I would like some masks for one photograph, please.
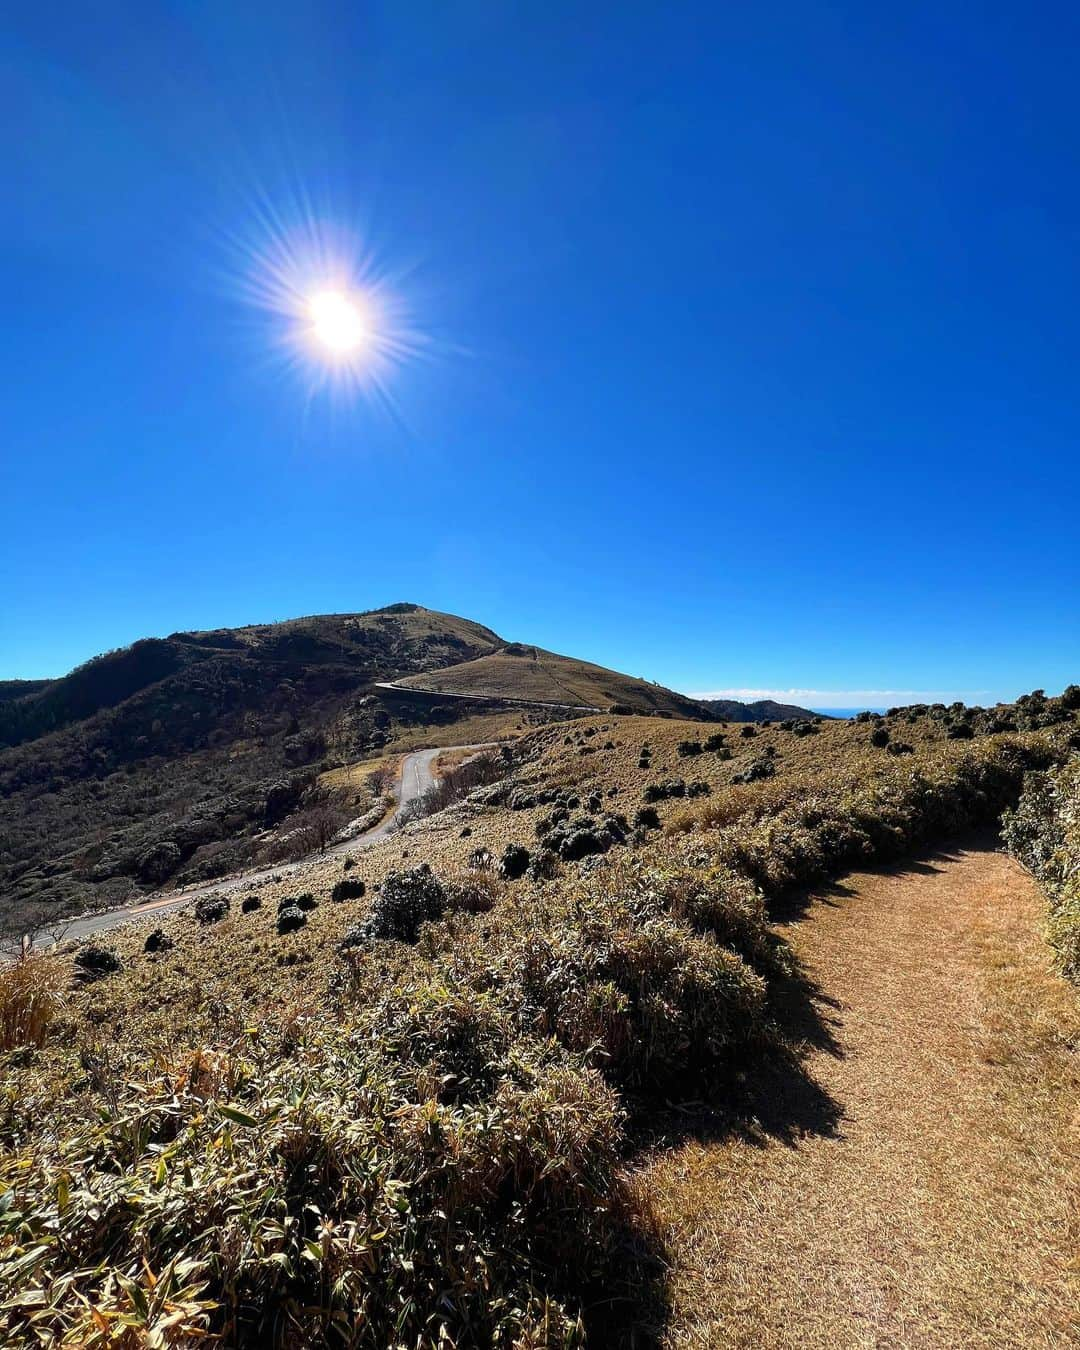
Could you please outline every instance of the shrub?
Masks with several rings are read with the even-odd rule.
[[[519,845],[511,843],[506,846],[499,863],[499,875],[506,880],[516,880],[526,874],[530,860],[530,854],[528,850]]]
[[[242,901],[240,910],[244,913],[249,913],[261,909],[263,903],[261,897],[257,895],[246,895]]]
[[[144,943],[144,953],[156,953],[170,950],[175,947],[175,942],[162,928],[156,928],[149,933]]]
[[[954,740],[965,739],[969,740],[974,738],[975,733],[973,727],[969,724],[965,722],[955,722],[948,725],[946,733],[947,737]]]
[[[742,725],[740,729],[740,736],[745,739],[754,738],[757,734],[757,728],[752,724],[748,723]]]
[[[285,935],[303,928],[307,923],[307,915],[301,908],[290,902],[286,902],[284,906],[279,910],[277,918],[277,931],[279,935]]]
[[[288,908],[296,908],[304,912],[309,912],[318,907],[318,902],[312,893],[308,892],[289,898],[285,898],[280,901],[278,907],[279,913]]]
[[[335,883],[332,888],[330,897],[332,902],[339,903],[350,899],[361,898],[365,894],[366,888],[364,881],[358,878],[345,878]]]
[[[391,872],[384,880],[367,919],[361,927],[364,935],[370,940],[390,940],[412,943],[417,941],[421,924],[438,919],[446,907],[446,892],[427,864],[422,864],[414,869]]]
[[[1066,764],[1048,772],[1029,772],[1015,808],[1006,812],[1003,821],[1003,837],[1009,850],[1037,879],[1048,897],[1050,917],[1048,935],[1056,954],[1058,966],[1068,978],[1080,984],[1080,756],[1073,756]]]
[[[674,917],[664,886],[633,880],[622,867],[592,875],[566,900],[562,918],[501,932],[498,946],[481,951],[479,967],[475,948],[457,954],[447,973],[455,984],[477,981],[500,990],[516,1021],[535,1033],[554,1036],[569,1049],[589,1057],[609,1081],[631,1091],[662,1094],[686,1087],[700,1095],[703,1074],[712,1075],[739,1047],[761,1030],[766,982],[740,955]]]
[[[646,806],[638,809],[634,817],[634,827],[645,829],[658,829],[660,825],[660,816],[654,807]]]
[[[514,1071],[507,1066],[504,1023],[480,1001],[434,989],[399,1000],[383,1031],[374,1019],[351,1036],[329,1028],[291,1057],[254,1049],[236,1086],[180,1091],[169,1074],[121,1081],[103,1121],[94,1111],[53,1138],[34,1141],[30,1114],[15,1169],[20,1181],[3,1215],[4,1259],[0,1271],[0,1338],[4,1343],[103,1346],[108,1343],[186,1345],[211,1340],[237,1345],[468,1345],[551,1347],[580,1343],[582,1332],[572,1294],[611,1265],[620,1245],[619,1215],[631,1209],[616,1170],[622,1138],[619,1102],[595,1072],[541,1041],[516,1041]],[[458,1101],[432,1099],[426,1087],[443,1064],[452,1067],[443,1094]],[[49,1291],[45,1301],[23,1297],[31,1287]]]
[[[157,884],[165,880],[177,869],[182,859],[181,850],[177,844],[171,841],[162,841],[152,846],[139,857],[136,867],[137,874],[141,880],[153,884]]]
[[[877,725],[870,735],[870,744],[877,748],[884,748],[889,744],[890,738],[890,734],[887,728],[882,725]]]
[[[775,776],[775,765],[772,757],[763,757],[751,762],[746,769],[733,776],[733,784],[747,784]]]
[[[230,902],[226,896],[216,895],[204,896],[194,905],[194,915],[199,922],[205,925],[213,924],[221,921],[228,915],[230,908]]]
[[[680,757],[694,757],[700,755],[703,749],[701,741],[682,740],[677,747],[677,752]]]
[[[99,980],[117,972],[122,968],[120,959],[113,951],[93,945],[88,945],[75,954],[74,961],[80,979],[87,982]]]
[[[722,732],[718,732],[710,735],[704,743],[704,749],[709,752],[715,752],[724,749],[726,738],[726,733]]]

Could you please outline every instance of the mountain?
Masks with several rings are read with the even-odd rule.
[[[399,687],[429,692],[515,700],[605,711],[611,708],[642,713],[662,713],[695,720],[703,718],[699,702],[660,686],[589,663],[523,644],[510,643],[496,651],[456,665],[412,676],[396,682]]]
[[[735,700],[700,699],[695,701],[713,719],[722,721],[751,722],[799,720],[811,719],[820,715],[800,706],[781,703],[771,700],[762,700],[746,703]]]
[[[311,803],[312,786],[320,769],[370,756],[392,739],[394,723],[431,721],[430,709],[391,714],[371,692],[372,684],[475,658],[502,647],[504,641],[482,625],[406,603],[367,613],[308,617],[281,623],[150,638],[96,658],[56,681],[8,682],[0,707],[0,911],[29,918],[120,903],[136,886],[220,874],[248,863],[265,828]]]
[[[435,739],[428,727],[441,726],[440,743],[454,743],[453,723],[469,718],[471,739],[506,733],[506,709],[491,700],[515,700],[701,720],[755,720],[807,714],[777,705],[705,704],[633,677],[527,645],[508,643],[491,629],[466,619],[403,603],[364,613],[306,617],[279,623],[150,637],[91,660],[60,679],[0,683],[0,917],[24,922],[123,903],[147,888],[212,878],[276,856],[274,849],[302,836],[317,811],[323,824],[360,815],[372,799],[320,774],[378,756],[406,735]],[[573,715],[565,708],[529,711],[529,720]]]

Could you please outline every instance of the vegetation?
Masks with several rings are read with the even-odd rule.
[[[788,893],[874,859],[887,859],[999,814],[1032,772],[1053,773],[1073,734],[1072,713],[1036,701],[1005,716],[1039,723],[1019,732],[989,731],[989,718],[897,712],[913,752],[898,758],[870,745],[865,725],[826,723],[809,736],[763,727],[726,759],[721,731],[692,756],[700,781],[673,779],[682,743],[701,741],[700,724],[604,715],[532,731],[507,750],[452,767],[430,808],[364,854],[365,883],[339,858],[314,859],[300,879],[262,880],[240,906],[210,895],[191,912],[167,918],[152,948],[137,929],[116,931],[115,950],[84,948],[26,957],[0,980],[0,1193],[0,1340],[12,1344],[184,1346],[212,1336],[237,1346],[568,1346],[595,1338],[663,1276],[658,1232],[645,1191],[630,1182],[625,1164],[645,1129],[674,1103],[734,1104],[747,1069],[786,1050],[777,1011],[798,981],[791,954],[769,925],[769,905]],[[971,725],[971,739],[950,738],[947,725]]]
[[[1025,780],[1024,789],[1015,809],[1006,812],[1003,835],[1011,852],[1032,872],[1048,896],[1050,911],[1049,936],[1064,975],[1080,984],[1080,755],[1074,755],[1067,763],[1049,771],[1029,774]]]
[[[399,680],[403,689],[567,705],[599,711],[614,706],[631,713],[665,712],[678,717],[708,719],[709,713],[701,703],[660,686],[585,662],[521,644],[509,644],[494,652],[456,665]]]

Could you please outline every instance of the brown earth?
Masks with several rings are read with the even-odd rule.
[[[1042,933],[1043,901],[1028,875],[984,839],[918,863],[856,875],[809,902],[780,926],[804,965],[814,1013],[799,1081],[762,1086],[757,1125],[708,1142],[703,1133],[654,1159],[639,1176],[657,1212],[672,1260],[671,1315],[664,1342],[673,1347],[1060,1346],[1080,1344],[1077,1310],[1080,1028],[1075,991],[1052,974]]]

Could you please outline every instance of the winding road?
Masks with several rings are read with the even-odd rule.
[[[480,745],[454,747],[438,747],[411,752],[404,757],[400,771],[394,808],[379,824],[359,835],[328,846],[325,850],[307,855],[297,861],[270,866],[186,888],[182,892],[150,898],[134,905],[73,919],[63,933],[63,941],[82,940],[128,923],[174,913],[208,894],[226,895],[271,877],[284,877],[307,866],[313,861],[365,848],[387,837],[401,809],[421,796],[434,785],[433,763],[440,754],[453,750],[481,749]],[[51,940],[46,934],[35,939],[35,945],[48,945]]]

